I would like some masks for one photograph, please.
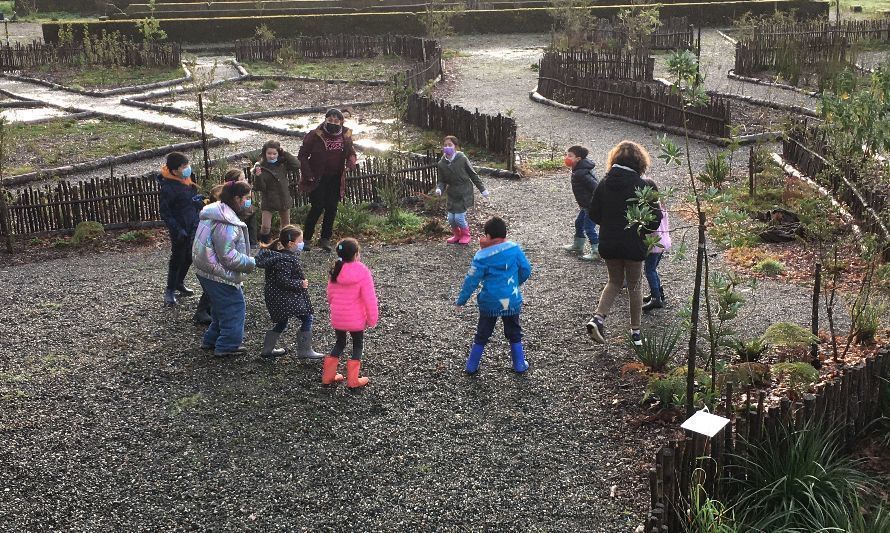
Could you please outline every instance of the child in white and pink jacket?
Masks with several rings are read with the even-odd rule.
[[[324,361],[322,383],[326,385],[334,384],[344,380],[343,376],[337,372],[340,357],[344,352],[347,340],[347,334],[351,335],[353,345],[352,354],[347,364],[346,384],[350,388],[362,387],[368,383],[368,377],[359,377],[363,345],[364,329],[376,326],[379,314],[377,297],[371,272],[360,260],[360,250],[358,242],[350,237],[340,241],[336,247],[337,259],[330,273],[327,294],[330,307],[330,319],[336,335],[335,345]]]
[[[669,250],[672,244],[670,233],[668,212],[660,201],[659,206],[662,213],[662,218],[659,226],[654,235],[660,238],[647,255],[644,265],[644,273],[650,288],[650,296],[644,299],[643,311],[648,312],[654,309],[663,308],[665,303],[665,294],[657,268],[662,258],[663,254]],[[657,191],[658,187],[652,179],[647,177],[643,179]]]

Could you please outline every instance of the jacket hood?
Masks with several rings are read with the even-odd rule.
[[[596,165],[595,165],[594,161],[585,158],[578,162],[572,171],[582,171],[587,170],[594,169]]]
[[[264,248],[259,251],[255,257],[257,267],[262,268],[268,268],[294,257],[294,252],[283,250],[273,250],[270,248]]]
[[[640,178],[639,174],[632,170],[623,168],[613,165],[609,170],[604,179],[600,182],[600,186],[605,185],[607,189],[616,190],[635,189]]]
[[[352,285],[360,283],[365,276],[365,270],[360,262],[356,261],[344,263],[340,272],[337,278],[336,284],[341,285]]]
[[[237,214],[227,205],[219,201],[207,205],[200,211],[200,220],[210,220],[240,226],[246,228],[246,224],[239,219]]]

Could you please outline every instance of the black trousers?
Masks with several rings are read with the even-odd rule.
[[[320,179],[318,186],[309,196],[311,207],[305,221],[304,228],[304,240],[308,242],[312,239],[316,225],[323,212],[324,214],[320,236],[321,239],[330,239],[333,233],[333,229],[340,197],[340,176],[325,176]]]
[[[178,287],[183,284],[186,275],[192,263],[192,238],[180,239],[171,239],[171,253],[168,265],[167,283],[165,287],[169,290],[174,290]]]
[[[474,344],[486,345],[493,333],[499,317],[495,316],[484,316],[480,314],[476,332],[474,339]],[[519,343],[522,339],[522,329],[520,323],[520,314],[505,316],[501,317],[503,322],[505,336],[511,344]]]
[[[350,332],[339,330],[335,330],[336,339],[335,344],[331,352],[332,356],[340,357],[344,353],[347,341],[347,333],[351,336],[353,346],[351,359],[360,360],[362,355],[364,331]]]

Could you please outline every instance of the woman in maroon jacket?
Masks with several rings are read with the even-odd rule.
[[[343,126],[344,115],[337,109],[329,109],[325,115],[325,121],[314,130],[306,135],[298,154],[301,166],[300,190],[309,194],[311,208],[306,218],[304,226],[305,250],[309,250],[316,224],[323,211],[324,215],[318,246],[326,251],[331,252],[330,242],[338,206],[345,193],[345,172],[355,168],[356,156],[353,145],[351,130]]]

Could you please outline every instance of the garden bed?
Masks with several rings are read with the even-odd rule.
[[[269,79],[226,83],[208,90],[205,96],[205,112],[212,115],[236,115],[249,112],[279,110],[337,104],[349,102],[383,101],[388,99],[390,93],[386,87],[336,83],[293,81],[277,81]],[[197,104],[194,98],[189,98],[182,95],[166,95],[145,101],[149,103],[189,110],[193,110]]]
[[[299,59],[292,62],[278,62],[250,61],[241,63],[251,75],[264,76],[291,76],[332,80],[346,80],[350,81],[369,80],[387,80],[410,67],[411,63],[398,56],[392,55],[385,55],[372,58],[347,58]]]
[[[21,71],[22,76],[39,79],[67,87],[86,90],[104,90],[146,85],[175,80],[183,78],[185,74],[181,66],[169,67],[120,67],[116,68],[96,66],[80,67],[65,67],[54,65],[45,65],[38,68]]]
[[[63,118],[38,124],[11,124],[7,126],[6,140],[8,144],[4,175],[9,176],[31,172],[36,170],[89,161],[151,148],[186,142],[194,140],[188,136],[159,129],[133,122],[99,119],[73,120]]]

